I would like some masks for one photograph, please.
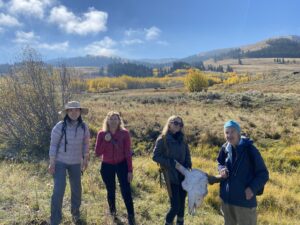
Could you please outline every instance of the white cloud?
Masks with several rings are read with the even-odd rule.
[[[123,44],[126,45],[141,44],[146,42],[147,41],[156,41],[157,44],[166,45],[167,45],[167,42],[159,40],[160,36],[162,31],[157,27],[155,26],[153,26],[149,28],[139,29],[133,29],[131,28],[125,31],[125,40],[122,41]]]
[[[40,37],[34,34],[36,33],[32,32],[29,32],[17,31],[15,35],[16,35],[16,37],[13,41],[16,43],[21,44],[35,45],[33,46],[40,49],[44,49],[52,51],[63,51],[67,50],[69,46],[69,42],[67,41],[59,43],[54,43],[50,44],[46,43],[43,43],[39,41]]]
[[[128,39],[130,40],[126,40],[122,41],[122,44],[127,45],[142,44],[144,43],[144,41],[140,39]]]
[[[10,27],[21,26],[22,24],[15,18],[11,16],[6,14],[0,13],[0,26],[4,27],[2,26]]]
[[[13,14],[23,14],[23,15],[36,17],[42,19],[44,16],[44,12],[47,6],[49,6],[55,1],[53,0],[11,0],[9,4],[9,12]]]
[[[153,40],[157,40],[159,38],[161,31],[160,29],[154,26],[150,27],[152,28],[146,29],[145,27],[144,31],[145,29],[145,36],[146,40],[150,40],[149,41]]]
[[[15,33],[16,37],[14,41],[15,42],[21,44],[31,44],[36,43],[39,38],[39,36],[37,36],[33,33],[35,32],[28,32],[18,31]]]
[[[92,8],[88,12],[84,13],[82,17],[77,17],[74,13],[69,11],[65,6],[59,6],[53,8],[50,13],[49,22],[57,24],[60,28],[66,32],[71,34],[86,35],[90,33],[97,33],[102,31],[106,31],[106,24],[108,16],[107,12],[98,11]]]
[[[69,42],[67,41],[60,43],[46,44],[48,43],[41,43],[37,45],[38,48],[43,49],[54,51],[65,51],[67,50],[69,46]]]
[[[117,44],[118,43],[108,37],[105,37],[103,40],[96,42],[91,43],[90,45],[86,46],[84,50],[88,53],[87,54],[100,56],[104,56],[109,57],[117,55],[118,51],[118,50],[114,48]]]

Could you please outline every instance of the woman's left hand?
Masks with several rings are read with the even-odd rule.
[[[252,188],[247,187],[249,188],[246,188],[245,193],[247,201],[248,200],[250,200],[254,195],[254,194],[251,189]]]
[[[129,183],[131,183],[133,179],[133,173],[131,172],[129,172],[127,178]]]

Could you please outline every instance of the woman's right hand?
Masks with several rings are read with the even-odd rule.
[[[54,175],[55,171],[55,164],[50,163],[48,168],[48,172],[52,175]]]
[[[227,172],[229,172],[227,168],[225,168],[227,167],[223,168],[220,170],[220,174],[222,178],[227,178],[229,173]]]

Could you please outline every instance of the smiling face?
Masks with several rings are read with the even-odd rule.
[[[108,120],[107,121],[108,126],[110,131],[114,131],[118,129],[120,125],[120,119],[118,115],[114,114],[115,115],[110,116]]]
[[[182,129],[184,125],[182,120],[180,118],[176,118],[172,120],[171,120],[169,124],[169,131],[172,133],[176,133],[180,131],[182,130],[180,129]]]
[[[240,140],[240,134],[235,128],[231,127],[228,127],[224,129],[224,134],[225,138],[227,141],[229,143],[234,146],[237,146]]]
[[[79,117],[81,114],[81,109],[79,108],[74,108],[72,109],[67,109],[67,114],[71,120],[76,121]]]

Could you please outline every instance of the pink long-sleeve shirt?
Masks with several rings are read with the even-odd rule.
[[[132,167],[132,161],[131,142],[130,135],[127,129],[119,129],[113,134],[110,133],[111,137],[111,138],[110,142],[105,140],[105,136],[108,132],[102,130],[98,132],[95,149],[95,153],[97,157],[102,157],[103,162],[114,165],[119,163],[125,160],[127,161],[128,171],[128,172],[132,172],[133,168]]]

